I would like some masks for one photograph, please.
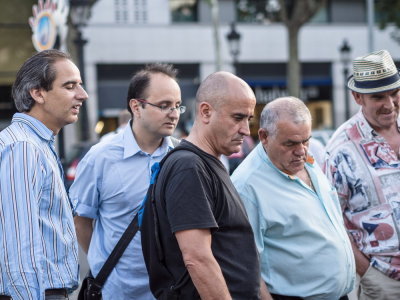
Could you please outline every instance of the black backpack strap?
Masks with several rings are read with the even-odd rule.
[[[160,161],[158,171],[152,180],[149,190],[150,199],[146,199],[151,207],[153,215],[154,233],[155,242],[156,246],[157,257],[159,262],[164,262],[165,257],[161,243],[161,237],[157,206],[155,202],[155,196],[156,182],[162,166],[171,154],[177,151],[184,150],[191,152],[197,155],[205,164],[206,168],[208,168],[211,174],[213,173],[207,162],[198,154],[193,150],[189,148],[182,146],[178,146],[173,149]],[[179,294],[179,290],[185,285],[186,285],[190,278],[190,275],[186,267],[184,271],[181,275],[176,281],[174,285],[170,286],[168,289],[168,295],[167,299],[175,299],[173,295]]]
[[[138,215],[137,212],[135,216],[123,234],[111,253],[107,259],[103,266],[94,280],[94,283],[99,290],[101,290],[107,279],[110,274],[116,265],[126,249],[133,238],[136,234],[139,228],[138,225]]]

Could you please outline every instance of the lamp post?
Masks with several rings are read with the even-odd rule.
[[[349,69],[348,67],[351,60],[350,54],[351,52],[351,48],[346,39],[345,38],[342,45],[339,50],[340,50],[340,59],[343,65],[344,86],[345,106],[345,116],[347,121],[350,117],[350,107],[349,96],[347,88],[347,82],[349,74]]]
[[[239,73],[238,57],[240,53],[240,44],[241,34],[237,32],[235,27],[236,27],[234,22],[232,22],[230,26],[231,30],[230,31],[226,36],[228,43],[230,53],[233,59],[233,61],[234,69],[237,76]]]
[[[391,38],[399,44],[400,44],[400,30],[396,28],[390,33]]]
[[[85,83],[85,76],[84,53],[84,47],[87,42],[87,40],[83,38],[82,32],[82,28],[87,25],[87,22],[90,16],[90,10],[94,0],[70,0],[70,12],[71,22],[76,32],[76,37],[74,40],[76,47],[78,59],[78,64],[80,71],[82,81]],[[87,141],[90,137],[88,117],[87,104],[88,103],[84,102],[81,108],[80,116],[81,122],[81,140]]]

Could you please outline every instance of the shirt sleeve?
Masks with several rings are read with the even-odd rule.
[[[236,186],[239,194],[246,211],[248,218],[250,224],[252,228],[257,249],[260,256],[264,250],[264,238],[266,230],[266,221],[262,213],[262,209],[258,205],[257,201],[252,200],[257,198],[252,194],[246,186],[238,186],[235,184],[235,188]]]
[[[74,214],[92,219],[96,219],[98,216],[99,201],[100,177],[102,173],[98,168],[90,151],[78,164],[76,177],[69,191],[69,195],[73,204]]]
[[[26,142],[20,142],[5,147],[0,154],[0,269],[3,287],[4,293],[15,299],[44,299],[44,282],[43,275],[45,266],[42,235],[39,225],[39,205],[43,186],[43,175],[44,169],[39,152],[34,146]]]
[[[350,171],[351,171],[350,156],[345,155],[341,152],[337,152],[335,155],[329,156],[325,162],[324,171],[328,179],[331,183],[336,189],[342,210],[343,212],[347,206],[347,203],[350,197],[351,192],[350,188],[353,176]]]
[[[172,232],[175,232],[183,230],[212,228],[218,228],[218,226],[213,213],[213,201],[215,201],[212,191],[211,182],[206,178],[206,174],[202,174],[196,167],[190,167],[175,174],[167,182],[165,196],[167,216],[170,222]]]

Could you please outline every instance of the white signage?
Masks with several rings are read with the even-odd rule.
[[[274,86],[274,87],[269,88],[255,87],[255,93],[257,101],[257,103],[261,104],[265,104],[275,99],[280,97],[284,97],[289,95],[287,88]],[[300,91],[300,99],[307,100],[311,98],[318,98],[320,93],[318,87],[316,86],[309,86],[305,87],[302,87]]]
[[[58,36],[60,44],[60,50],[66,50],[66,39],[68,28],[66,24],[69,8],[69,0],[39,0],[37,5],[33,5],[33,16],[28,19],[33,32],[32,37],[33,45],[37,51],[41,51],[54,48]]]

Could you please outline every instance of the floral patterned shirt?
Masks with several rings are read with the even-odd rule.
[[[327,155],[325,163],[325,172],[337,190],[344,215],[345,224],[360,251],[370,258],[372,266],[394,279],[400,280],[400,163],[398,149],[393,150],[383,137],[374,131],[360,111],[337,130],[326,147]],[[397,123],[400,129],[400,118]]]

